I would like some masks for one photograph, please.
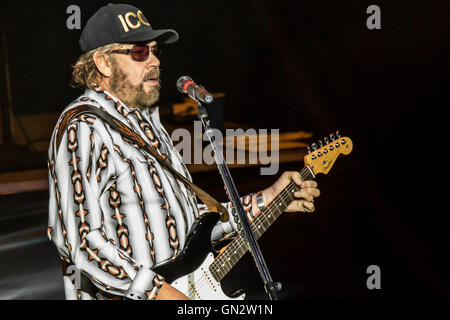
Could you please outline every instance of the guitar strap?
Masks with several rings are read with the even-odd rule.
[[[163,159],[156,151],[153,146],[151,146],[144,141],[141,137],[122,122],[107,112],[95,106],[84,104],[72,108],[65,112],[62,116],[56,139],[57,145],[58,147],[67,126],[77,117],[83,114],[91,114],[98,117],[111,126],[115,130],[122,135],[125,139],[134,143],[151,154],[161,165],[174,175],[175,178],[182,182],[191,190],[196,193],[199,199],[212,211],[220,214],[220,221],[225,222],[229,220],[228,211],[215,199],[205,191],[187,179]]]

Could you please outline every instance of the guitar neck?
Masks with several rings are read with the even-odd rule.
[[[293,181],[251,222],[251,229],[256,240],[260,238],[265,231],[270,227],[287,207],[291,204],[294,199],[294,193],[301,189]],[[225,276],[242,257],[247,252],[248,247],[244,239],[241,235],[238,235],[214,261],[209,268],[212,275],[218,281],[222,280]],[[303,181],[313,179],[314,175],[310,168],[307,165],[300,173]]]

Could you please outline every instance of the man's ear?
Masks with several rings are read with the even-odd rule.
[[[97,68],[102,75],[107,78],[111,77],[112,73],[111,67],[109,62],[106,58],[105,56],[100,56],[98,51],[94,53],[93,57],[94,63],[95,63]]]

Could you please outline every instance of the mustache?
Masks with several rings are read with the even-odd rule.
[[[155,80],[159,81],[160,79],[160,74],[161,76],[160,69],[158,68],[157,68],[150,70],[144,77],[144,81],[151,80]]]

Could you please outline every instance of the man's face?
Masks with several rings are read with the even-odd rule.
[[[160,69],[159,71],[160,61],[151,51],[146,61],[134,61],[130,54],[111,54],[111,63],[112,75],[109,79],[110,90],[115,96],[121,100],[128,106],[134,108],[146,108],[155,104],[159,99],[161,83],[160,80]],[[120,49],[131,49],[134,45],[128,44]],[[151,47],[156,46],[156,42],[154,41],[147,44]]]

